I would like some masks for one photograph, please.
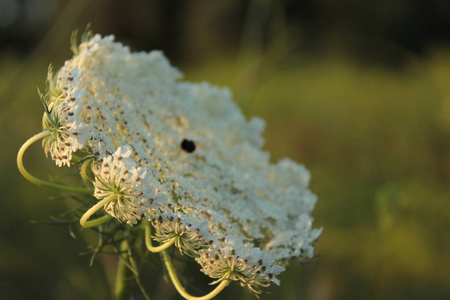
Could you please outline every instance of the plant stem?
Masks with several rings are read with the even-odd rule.
[[[204,296],[198,297],[193,296],[186,292],[185,288],[181,284],[179,280],[175,270],[172,264],[170,256],[166,251],[162,251],[162,255],[166,268],[173,283],[175,287],[181,296],[188,300],[207,300],[211,299],[216,296],[226,287],[227,287],[230,281],[227,279],[223,280],[215,289],[208,294]]]
[[[86,211],[80,219],[80,225],[85,228],[87,228],[100,225],[101,224],[106,222],[111,219],[111,215],[106,215],[94,220],[88,221],[89,218],[103,206],[110,202],[111,201],[115,198],[115,194],[112,194],[98,202],[87,211]]]
[[[81,166],[80,170],[80,174],[83,180],[88,183],[93,181],[89,176],[88,171],[91,166],[92,160],[93,159],[87,159],[89,160],[84,161]]]
[[[129,258],[128,253],[128,241],[124,240],[121,244],[118,266],[116,278],[115,287],[114,300],[128,300],[130,293],[130,279],[132,275],[131,271],[126,264],[126,262]]]
[[[176,242],[176,238],[175,237],[170,240],[167,242],[159,246],[155,247],[152,245],[151,236],[151,226],[150,222],[144,220],[145,228],[145,242],[146,246],[149,251],[154,253],[156,252],[160,252],[168,248]]]
[[[110,220],[114,218],[111,215],[107,214],[103,216],[93,220],[87,221],[85,222],[83,227],[86,228],[88,228],[98,226],[109,221]]]
[[[25,168],[23,164],[23,156],[28,147],[37,141],[49,135],[51,133],[48,131],[44,131],[37,134],[32,137],[25,142],[21,147],[18,153],[17,159],[17,163],[19,170],[24,177],[31,182],[37,185],[59,190],[67,192],[85,194],[92,195],[94,190],[84,188],[72,187],[67,186],[45,181],[35,177],[28,172]]]

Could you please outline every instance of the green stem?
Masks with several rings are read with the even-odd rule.
[[[87,211],[86,211],[80,219],[80,225],[85,228],[87,228],[99,225],[107,221],[112,218],[110,215],[106,215],[94,220],[88,221],[89,218],[102,207],[114,199],[116,195],[114,194],[109,195],[109,196],[98,202]]]
[[[117,273],[116,277],[115,286],[114,300],[128,300],[130,292],[130,279],[132,275],[131,271],[126,264],[126,262],[129,258],[128,253],[128,241],[124,240],[121,244],[120,252],[121,252],[119,257]]]
[[[74,187],[70,187],[50,182],[45,181],[35,177],[28,172],[25,168],[23,164],[23,156],[27,148],[35,142],[49,135],[51,133],[48,131],[44,131],[37,134],[32,137],[25,142],[21,147],[18,153],[17,159],[17,163],[19,170],[24,177],[31,182],[37,185],[59,190],[67,192],[85,194],[92,195],[94,190],[84,188]]]
[[[84,228],[88,228],[98,226],[109,221],[114,218],[111,215],[107,214],[103,216],[96,219],[95,219],[88,221],[84,222]]]
[[[82,178],[85,182],[92,182],[91,178],[89,178],[89,176],[88,172],[91,166],[92,160],[93,159],[88,159],[82,163],[80,170],[80,174]]]
[[[150,222],[146,221],[144,221],[145,227],[145,242],[146,246],[149,251],[154,253],[156,252],[160,252],[168,248],[175,243],[176,239],[177,238],[173,238],[167,242],[159,246],[155,247],[152,245],[151,236],[151,226]]]
[[[227,287],[230,281],[227,279],[223,280],[215,289],[208,294],[204,296],[198,297],[193,296],[186,292],[185,288],[181,284],[171,261],[170,255],[166,251],[162,251],[162,255],[166,268],[173,283],[175,287],[181,296],[188,300],[207,300],[211,299],[216,296],[226,287]]]

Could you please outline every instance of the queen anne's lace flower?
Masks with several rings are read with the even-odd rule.
[[[185,254],[196,257],[204,273],[219,281],[235,280],[259,293],[262,287],[279,282],[276,276],[284,270],[280,265],[293,257],[312,257],[314,244],[321,231],[312,228],[311,214],[317,198],[308,189],[310,174],[304,167],[288,159],[283,159],[277,164],[271,164],[269,153],[262,151],[264,121],[258,118],[247,120],[233,102],[228,89],[215,87],[205,83],[197,84],[180,81],[181,75],[160,52],[132,53],[120,43],[113,42],[113,38],[96,35],[79,46],[74,57],[65,64],[51,83],[47,96],[48,110],[44,119],[44,126],[53,133],[46,139],[46,149],[58,165],[70,165],[72,154],[80,150],[82,154],[92,158],[95,177],[95,197],[100,200],[114,198],[103,207],[109,214],[123,222],[135,224],[142,218],[149,219],[157,230],[153,238],[163,243],[176,239],[175,245]]]
[[[170,240],[175,239],[175,246],[179,249],[182,254],[186,254],[190,256],[196,256],[198,250],[206,248],[216,240],[214,236],[210,233],[207,221],[200,221],[186,215],[180,211],[174,212],[169,211],[161,214],[157,219],[153,219],[152,222],[154,226],[159,232],[154,236],[156,240],[162,243],[170,242]]]
[[[258,248],[250,248],[250,244],[245,245],[238,240],[229,239],[224,244],[226,245],[219,248],[211,247],[209,249],[200,251],[201,256],[197,260],[202,267],[203,272],[213,278],[218,278],[214,283],[218,283],[225,280],[231,280],[238,281],[243,286],[248,286],[254,293],[261,294],[261,287],[266,287],[273,283],[279,284],[279,280],[275,276],[284,271],[284,267],[274,264],[274,260],[267,249],[262,251]]]
[[[46,154],[50,153],[52,159],[55,160],[58,166],[67,165],[69,166],[72,159],[72,153],[83,148],[86,142],[89,137],[88,126],[78,118],[83,111],[80,105],[87,94],[86,90],[77,86],[82,73],[78,68],[72,68],[65,76],[61,76],[56,84],[52,75],[51,68],[49,71],[47,93],[41,97],[46,110],[43,120],[43,127],[51,133],[44,141],[44,147]]]
[[[104,205],[104,209],[112,216],[123,222],[131,224],[136,224],[150,207],[151,202],[155,196],[155,191],[146,179],[147,177],[147,171],[140,167],[136,167],[136,164],[130,157],[132,151],[130,147],[125,146],[117,149],[115,153],[107,157],[100,163],[96,164],[93,168],[95,176],[95,190],[94,195],[99,201],[113,195],[111,200]]]

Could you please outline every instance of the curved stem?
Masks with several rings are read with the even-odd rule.
[[[185,288],[181,284],[179,280],[175,270],[172,264],[171,259],[167,251],[162,251],[162,255],[166,268],[173,283],[175,287],[181,296],[188,300],[207,300],[211,299],[216,296],[226,287],[227,287],[230,281],[227,279],[223,280],[215,289],[208,294],[204,296],[198,297],[193,296],[186,292]]]
[[[114,218],[111,215],[107,214],[103,216],[93,220],[87,221],[85,222],[83,227],[88,228],[98,226],[109,221]]]
[[[104,216],[98,219],[87,221],[90,217],[102,207],[115,198],[115,194],[112,194],[98,202],[87,211],[84,213],[80,220],[80,224],[82,227],[87,228],[99,225],[109,220],[109,218],[105,218],[108,216]]]
[[[115,284],[115,291],[114,300],[125,300],[129,299],[130,293],[130,279],[132,275],[131,271],[127,266],[126,262],[129,258],[128,249],[128,241],[124,240],[121,244],[120,250],[122,254],[119,255],[118,267],[117,272]]]
[[[76,193],[86,194],[91,195],[93,194],[93,190],[84,188],[74,187],[70,187],[50,182],[45,181],[35,177],[28,172],[25,168],[23,164],[23,156],[27,148],[35,142],[45,137],[50,134],[47,130],[37,134],[32,137],[25,142],[21,147],[18,153],[17,158],[17,162],[18,168],[22,175],[28,180],[33,183],[37,185],[55,189],[67,192]]]
[[[146,246],[149,251],[154,253],[156,252],[160,252],[168,248],[175,243],[176,239],[177,238],[173,238],[167,242],[159,246],[155,247],[152,245],[151,236],[151,226],[150,222],[146,221],[144,221],[145,223],[145,242]]]
[[[92,160],[93,159],[89,159],[85,161],[84,161],[81,166],[80,170],[80,174],[82,178],[85,182],[92,182],[92,181],[89,177],[88,171],[91,166]]]

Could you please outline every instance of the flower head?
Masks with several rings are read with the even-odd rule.
[[[88,126],[79,119],[82,110],[80,106],[82,99],[87,93],[86,89],[80,88],[73,84],[68,84],[60,89],[56,86],[63,83],[55,84],[51,69],[49,69],[48,82],[46,93],[41,95],[41,99],[46,111],[43,118],[43,128],[51,133],[44,139],[43,143],[46,154],[50,153],[52,159],[55,160],[58,166],[67,165],[69,166],[72,158],[72,153],[83,148],[88,138]],[[83,72],[74,67],[68,74],[69,82],[75,81],[76,84]]]
[[[247,120],[233,101],[228,89],[215,87],[206,83],[197,84],[181,81],[182,74],[171,65],[161,52],[134,53],[110,37],[95,36],[85,39],[75,50],[75,54],[51,80],[45,99],[44,127],[52,133],[45,142],[45,149],[59,165],[70,165],[72,153],[82,150],[93,159],[95,198],[107,202],[104,207],[109,214],[122,222],[135,224],[142,218],[149,220],[157,230],[154,239],[162,243],[173,242],[182,253],[196,258],[204,273],[218,281],[235,280],[259,293],[263,287],[280,281],[275,277],[285,269],[281,266],[287,259],[295,257],[312,257],[314,244],[321,232],[312,228],[311,212],[317,199],[308,189],[310,174],[304,167],[286,158],[275,164],[270,163],[270,155],[262,150],[264,121],[258,118]]]
[[[105,211],[119,220],[131,224],[136,224],[142,217],[151,204],[152,200],[155,196],[155,190],[149,185],[147,185],[145,181],[147,173],[144,169],[137,167],[131,157],[131,148],[128,146],[118,147],[115,153],[107,157],[93,167],[95,178],[95,190],[94,195],[97,199],[101,200],[111,196],[111,200],[104,206]]]
[[[279,280],[275,276],[284,271],[284,267],[274,264],[274,260],[267,250],[262,251],[255,247],[251,248],[249,244],[245,245],[238,240],[234,241],[227,240],[229,245],[223,246],[219,248],[215,247],[200,251],[200,257],[196,259],[202,267],[202,272],[213,278],[218,278],[212,284],[218,283],[225,280],[229,280],[238,281],[242,286],[246,286],[259,295],[262,287],[266,287],[273,283],[279,284]]]
[[[152,222],[154,226],[158,231],[155,236],[155,240],[164,243],[169,242],[173,239],[175,240],[174,245],[180,250],[181,254],[185,254],[191,256],[198,256],[197,252],[198,250],[208,248],[209,244],[212,244],[215,239],[212,233],[210,233],[207,221],[200,221],[185,214],[180,211],[175,212],[166,212],[161,214],[157,219],[153,219]]]

